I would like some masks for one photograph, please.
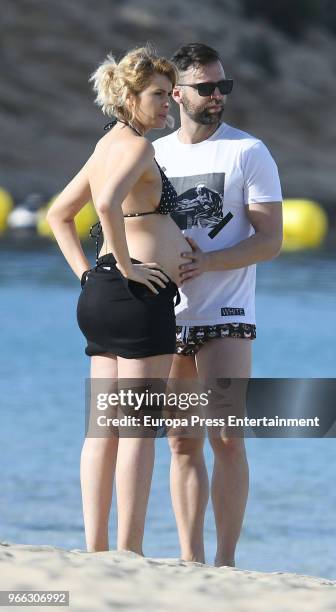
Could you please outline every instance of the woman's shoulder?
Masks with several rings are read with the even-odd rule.
[[[154,159],[155,151],[152,143],[142,136],[130,134],[126,136],[124,136],[117,141],[114,146],[110,148],[107,157],[107,162],[108,166],[115,167],[115,164],[120,162],[128,168],[134,167],[140,165],[144,170],[150,167]]]
[[[103,154],[107,157],[114,157],[120,155],[127,155],[128,157],[136,159],[140,156],[144,156],[154,158],[155,152],[153,144],[145,137],[128,131],[126,132],[119,130],[118,132],[113,134],[107,133],[97,142],[94,153],[99,155]],[[108,136],[112,136],[109,139]]]

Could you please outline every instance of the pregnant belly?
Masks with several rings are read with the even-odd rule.
[[[126,235],[130,256],[145,263],[150,263],[155,262],[161,265],[164,270],[175,283],[180,287],[179,270],[179,265],[189,260],[181,257],[181,252],[191,252],[192,250],[179,228],[169,215],[164,215],[154,214],[143,217],[129,218],[125,220]]]

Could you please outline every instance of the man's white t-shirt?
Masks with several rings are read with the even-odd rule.
[[[177,131],[154,142],[156,159],[178,192],[178,209],[172,216],[185,235],[193,238],[202,250],[208,252],[233,246],[255,233],[246,213],[246,204],[282,201],[281,188],[276,164],[265,145],[258,139],[223,122],[209,139],[196,144],[184,144],[179,141]],[[181,302],[176,309],[177,324],[192,326],[211,325],[223,323],[255,324],[255,287],[256,265],[238,269],[207,272],[196,278],[186,281],[180,289]]]

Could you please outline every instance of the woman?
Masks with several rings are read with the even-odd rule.
[[[166,127],[170,94],[176,82],[176,69],[169,61],[156,55],[150,47],[132,50],[117,64],[110,55],[92,77],[97,95],[96,101],[107,115],[117,116],[117,123],[100,140],[85,165],[55,201],[48,214],[48,219],[62,252],[77,277],[81,279],[83,288],[78,304],[78,322],[88,342],[86,352],[91,358],[91,379],[142,378],[168,378],[175,345],[174,295],[178,294],[180,253],[192,250],[169,214],[176,202],[176,193],[155,160],[153,145],[144,137],[148,130]],[[108,550],[108,519],[110,511],[114,473],[116,478],[118,513],[118,549],[126,549],[142,554],[144,525],[154,460],[154,438],[128,438],[115,437],[85,438],[81,457],[81,482],[87,551]],[[75,230],[74,217],[91,196],[96,208],[103,234],[103,244],[95,268],[91,270]]]

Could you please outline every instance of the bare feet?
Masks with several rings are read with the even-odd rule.
[[[235,567],[235,559],[229,559],[221,558],[223,559],[217,558],[216,557],[214,563],[215,567],[223,567],[221,566]]]

